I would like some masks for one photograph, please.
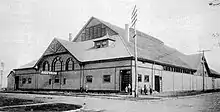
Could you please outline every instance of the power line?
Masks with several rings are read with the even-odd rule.
[[[198,52],[202,53],[202,63],[201,61],[202,65],[202,69],[203,83],[203,92],[205,89],[205,80],[204,82],[205,76],[205,55],[204,57],[206,51],[207,52],[212,51],[210,50],[206,50],[208,49],[204,50],[199,50]]]

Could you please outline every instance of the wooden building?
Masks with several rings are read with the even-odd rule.
[[[135,86],[134,63],[134,40],[132,37],[135,31],[125,24],[125,28],[121,28],[101,20],[94,17],[91,17],[89,21],[84,26],[73,40],[63,40],[56,38],[54,39],[39,59],[19,68],[14,69],[12,73],[9,74],[8,79],[8,85],[9,89],[18,90],[74,90],[87,89],[90,91],[101,91],[118,92],[125,91],[126,86],[130,84],[133,91]],[[138,52],[138,88],[139,90],[145,86],[147,87],[152,86],[153,89],[159,92],[172,91],[184,91],[208,89],[214,89],[220,87],[220,80],[216,77],[220,76],[218,74],[212,75],[209,67],[204,57],[200,54],[186,55],[166,45],[161,41],[151,36],[137,30]],[[203,72],[205,77],[203,79]]]

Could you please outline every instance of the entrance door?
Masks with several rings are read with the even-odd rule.
[[[121,89],[120,87],[121,91],[125,91],[126,85],[127,87],[130,83],[131,86],[132,83],[131,70],[122,70],[120,71],[121,75]]]
[[[155,76],[155,90],[158,92],[160,92],[160,77],[159,76]]]
[[[18,90],[19,88],[19,76],[15,76],[15,90]]]

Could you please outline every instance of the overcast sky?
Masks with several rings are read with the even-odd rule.
[[[124,28],[124,24],[129,23],[129,19],[131,15],[132,7],[136,4],[138,8],[138,20],[137,27],[138,29],[163,41],[168,45],[186,54],[195,54],[200,49],[209,49],[213,50],[206,54],[207,60],[211,67],[220,72],[220,49],[217,45],[218,41],[220,41],[220,36],[216,33],[220,33],[220,6],[208,6],[210,0],[77,0],[79,1],[73,0],[0,0],[0,60],[4,61],[5,65],[5,76],[12,69],[20,66],[40,57],[54,37],[68,40],[68,33],[71,32],[75,36],[92,15],[93,16]]]

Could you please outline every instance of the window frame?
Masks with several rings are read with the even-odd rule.
[[[61,57],[55,57],[52,64],[52,71],[58,72],[63,70],[62,69],[63,67],[62,68],[63,64],[62,62],[63,62],[61,59]],[[59,67],[61,68],[57,70],[58,66],[57,68],[58,65],[57,64],[58,61],[60,63]]]
[[[28,84],[31,84],[32,82],[32,78],[28,78]]]
[[[68,58],[66,62],[66,66],[65,67],[66,71],[70,71],[75,69],[74,65],[75,67],[75,64],[72,58]],[[71,66],[72,66],[70,70],[69,67]],[[71,63],[71,64],[70,65],[70,63]]]
[[[144,82],[149,82],[149,75],[144,75]],[[147,76],[147,80],[146,78]]]
[[[48,61],[45,61],[43,62],[43,68],[42,69],[43,71],[50,71],[50,65]],[[47,65],[47,67],[46,66]],[[46,69],[47,68],[47,69]]]
[[[22,78],[22,84],[25,84],[27,80],[25,79],[27,78]]]
[[[55,78],[54,81],[54,83],[60,83],[60,79],[59,78]]]
[[[142,82],[142,74],[138,74],[138,82]]]
[[[111,75],[103,75],[103,83],[111,83]],[[106,77],[110,78],[109,79],[109,81],[105,80]]]
[[[86,83],[92,83],[93,81],[93,76],[91,75],[87,75],[86,78]],[[91,81],[88,81],[89,78],[91,78]]]

